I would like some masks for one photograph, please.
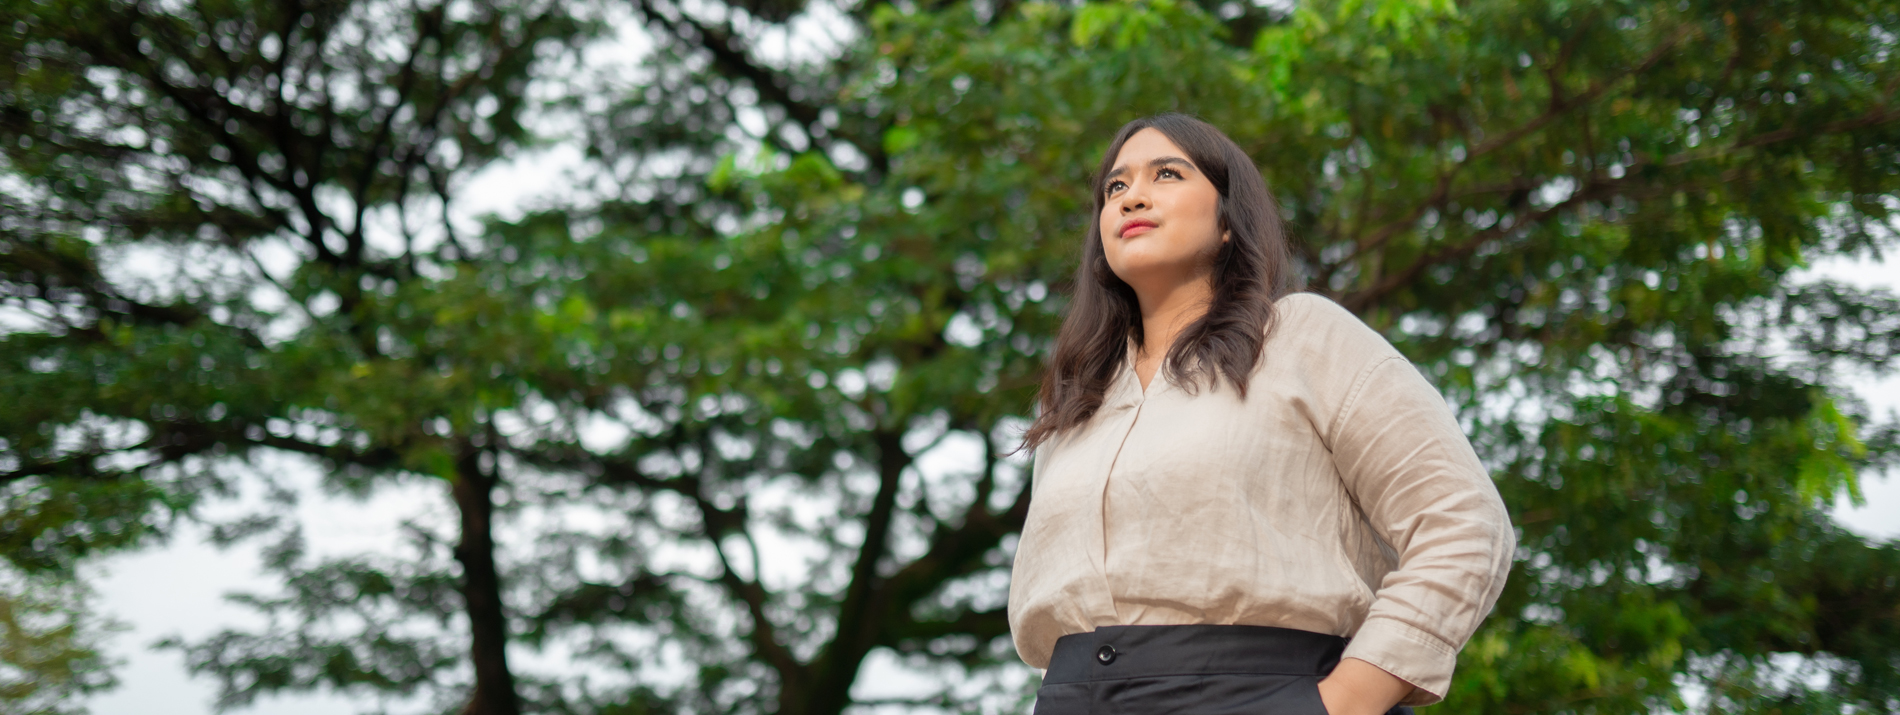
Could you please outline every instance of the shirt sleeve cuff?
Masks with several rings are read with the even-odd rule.
[[[1448,691],[1457,656],[1457,650],[1437,637],[1425,631],[1391,618],[1372,617],[1365,621],[1346,647],[1342,657],[1358,658],[1376,666],[1414,686],[1414,690],[1401,701],[1400,705],[1415,706],[1429,705],[1441,701]]]

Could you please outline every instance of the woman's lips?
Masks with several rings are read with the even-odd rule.
[[[1151,230],[1156,226],[1153,222],[1138,219],[1129,222],[1122,226],[1119,234],[1121,238],[1128,238],[1142,234]]]

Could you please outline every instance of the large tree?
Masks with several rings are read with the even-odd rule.
[[[307,637],[294,652],[335,680],[410,689],[459,663],[473,664],[469,713],[517,713],[517,692],[505,657],[508,634],[492,535],[498,474],[482,416],[497,407],[460,346],[443,354],[417,331],[410,295],[460,273],[478,255],[474,236],[459,235],[447,216],[466,177],[529,138],[522,121],[528,83],[591,28],[563,3],[7,1],[0,36],[0,140],[6,156],[0,213],[0,292],[9,320],[0,355],[8,407],[0,418],[0,537],[14,566],[60,574],[89,553],[145,542],[265,451],[307,455],[331,473],[331,484],[364,487],[389,475],[438,477],[460,520],[448,537],[459,569],[412,567],[403,594],[459,621],[460,645],[388,632],[373,642],[373,656]],[[287,660],[252,686],[267,689],[308,679],[306,663]],[[329,585],[370,599],[389,585],[350,574]],[[221,702],[240,703],[253,691],[240,688]],[[293,561],[289,542],[277,560]]]
[[[1466,651],[1447,709],[1495,712],[1634,711],[1695,705],[1710,711],[1900,710],[1900,548],[1845,533],[1826,519],[1827,503],[1894,459],[1894,434],[1843,387],[1844,366],[1891,370],[1900,335],[1895,296],[1798,278],[1802,263],[1833,254],[1876,258],[1893,249],[1900,138],[1893,46],[1900,9],[1883,2],[1311,2],[1274,10],[1243,3],[674,3],[646,0],[631,6],[654,45],[642,70],[574,101],[597,172],[590,200],[490,227],[417,270],[380,280],[328,269],[314,248],[300,270],[333,281],[310,319],[231,348],[258,360],[244,379],[140,383],[158,370],[100,378],[101,365],[185,365],[214,351],[145,318],[116,275],[50,294],[9,266],[12,299],[47,316],[47,328],[6,337],[7,380],[67,401],[6,419],[15,498],[151,509],[151,499],[189,493],[195,458],[318,441],[340,484],[411,473],[444,475],[462,507],[461,573],[448,570],[438,536],[421,532],[417,553],[308,563],[288,526],[273,552],[286,592],[257,600],[291,630],[225,634],[187,647],[197,666],[225,680],[229,703],[284,688],[458,692],[457,651],[496,654],[500,639],[567,647],[576,670],[624,674],[611,688],[575,676],[535,682],[528,699],[537,710],[837,713],[877,690],[862,674],[879,653],[946,676],[943,691],[914,702],[963,710],[1020,708],[1023,692],[1001,611],[1012,537],[1027,506],[1027,477],[1012,450],[1057,321],[1083,223],[1085,175],[1121,121],[1176,109],[1204,115],[1248,148],[1287,207],[1311,283],[1388,335],[1453,400],[1513,511],[1523,555],[1496,613]],[[8,231],[13,257],[55,237],[103,267],[114,245],[213,245],[239,211],[191,217],[188,231],[118,234],[131,220],[60,215],[62,230]],[[174,426],[248,418],[265,430],[135,462],[66,459],[75,448],[133,450]],[[495,484],[520,526],[487,577],[465,556]],[[72,211],[75,192],[141,185],[96,172],[16,199],[40,212]],[[222,326],[262,310],[241,296],[184,291],[162,308],[200,311]],[[123,529],[55,515],[77,537],[36,542],[61,558]],[[460,604],[494,615],[489,633],[397,627],[451,615]],[[166,349],[87,341],[83,327],[109,319],[106,335],[167,336]],[[61,178],[78,169],[12,158],[18,175]],[[833,40],[789,47],[799,28],[826,27]],[[266,404],[244,384],[285,384]],[[468,594],[482,577],[508,588]],[[93,472],[29,466],[85,462]],[[54,441],[60,428],[97,437]]]

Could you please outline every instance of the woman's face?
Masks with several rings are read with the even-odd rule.
[[[1228,239],[1220,227],[1218,190],[1165,134],[1153,128],[1144,128],[1129,138],[1122,146],[1103,185],[1105,201],[1099,219],[1104,252],[1112,271],[1140,294],[1169,288],[1204,278],[1222,242]]]

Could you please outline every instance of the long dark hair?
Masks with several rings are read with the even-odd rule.
[[[1231,235],[1216,253],[1212,269],[1212,299],[1206,314],[1180,332],[1163,365],[1176,382],[1193,391],[1203,378],[1212,386],[1224,375],[1244,397],[1249,376],[1256,366],[1273,319],[1275,300],[1304,287],[1292,258],[1279,207],[1250,157],[1220,130],[1197,118],[1172,112],[1130,121],[1120,129],[1090,181],[1093,208],[1073,285],[1073,295],[1040,390],[1040,414],[1025,434],[1022,448],[1033,449],[1067,429],[1086,423],[1100,407],[1108,384],[1122,366],[1131,337],[1139,346],[1144,337],[1140,308],[1133,289],[1113,272],[1104,253],[1099,216],[1106,202],[1102,184],[1126,141],[1142,129],[1155,128],[1177,145],[1219,191],[1219,226]]]

